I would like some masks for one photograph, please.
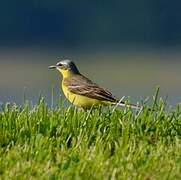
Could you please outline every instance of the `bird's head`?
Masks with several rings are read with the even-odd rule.
[[[72,74],[80,74],[76,66],[73,61],[66,59],[67,60],[62,60],[55,65],[51,66],[49,66],[49,69],[57,69],[63,76],[64,77],[70,76]]]

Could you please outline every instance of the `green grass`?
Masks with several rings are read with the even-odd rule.
[[[53,109],[48,107],[43,99],[34,107],[30,109],[30,105],[26,104],[22,107],[16,105],[7,104],[3,105],[0,114],[0,179],[82,179],[163,179],[181,179],[181,112],[179,106],[166,111],[162,100],[157,101],[156,98],[153,104],[155,111],[151,111],[145,106],[144,110],[139,113],[127,108],[117,109],[112,113],[113,108],[108,108],[86,112],[71,107],[67,108],[62,105],[58,105]]]

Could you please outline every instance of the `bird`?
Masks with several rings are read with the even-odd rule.
[[[49,69],[55,69],[59,71],[62,76],[61,86],[64,94],[67,99],[74,105],[85,110],[91,109],[91,108],[100,106],[113,105],[122,106],[126,106],[137,109],[140,109],[140,106],[132,104],[127,104],[123,101],[118,99],[109,91],[101,87],[80,73],[80,72],[74,62],[68,59],[67,59],[59,61],[56,65],[53,65],[49,66]]]

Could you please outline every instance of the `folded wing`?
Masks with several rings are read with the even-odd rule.
[[[82,95],[90,98],[97,99],[101,101],[104,101],[117,102],[117,99],[108,91],[100,87],[96,84],[94,83],[90,80],[83,76],[76,76],[76,77],[69,79],[65,79],[63,83],[68,87],[69,91],[75,94]]]

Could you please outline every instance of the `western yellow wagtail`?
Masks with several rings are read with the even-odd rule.
[[[63,78],[61,84],[63,92],[66,98],[77,107],[80,107],[86,110],[92,108],[93,106],[108,105],[113,105],[126,106],[125,102],[121,101],[121,102],[117,99],[108,91],[100,87],[84,76],[80,73],[73,61],[67,60],[63,60],[52,66],[49,66],[50,69],[56,69],[62,74]],[[128,104],[129,107],[139,109],[140,107],[136,105],[132,104]]]

